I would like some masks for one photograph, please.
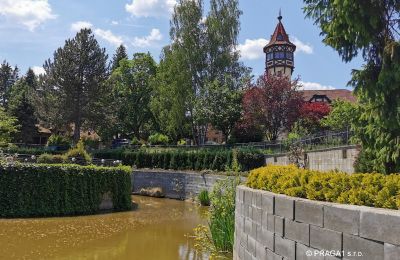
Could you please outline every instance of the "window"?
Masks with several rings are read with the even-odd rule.
[[[268,53],[267,56],[267,61],[274,59],[273,58],[273,53],[271,52],[272,53]]]
[[[285,57],[285,53],[283,52],[275,52],[274,55],[275,59],[284,59]]]
[[[284,40],[282,34],[278,34],[277,39],[279,41],[283,41]]]
[[[286,55],[287,59],[292,60],[293,60],[293,53],[291,52],[286,52]]]

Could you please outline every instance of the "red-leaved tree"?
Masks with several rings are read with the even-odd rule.
[[[307,102],[302,105],[300,112],[300,117],[314,122],[318,122],[330,113],[331,109],[328,103],[318,102],[311,103]]]
[[[258,80],[255,86],[246,91],[242,100],[244,113],[243,120],[245,122],[249,125],[255,125],[263,129],[266,137],[269,140],[276,140],[283,131],[290,129],[294,122],[298,119],[301,107],[303,103],[303,98],[301,93],[296,90],[299,88],[298,80],[291,81],[289,78],[270,75],[266,76],[261,76]]]

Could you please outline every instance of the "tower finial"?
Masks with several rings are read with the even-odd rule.
[[[280,7],[279,13],[278,20],[281,21],[283,17],[282,16],[281,8]]]

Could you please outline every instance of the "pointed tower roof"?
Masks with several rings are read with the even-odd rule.
[[[282,23],[282,19],[281,10],[279,13],[278,19],[279,21],[272,36],[270,41],[264,48],[264,50],[269,47],[273,45],[290,45],[295,47],[295,45],[290,41],[289,36],[286,32],[286,31]]]

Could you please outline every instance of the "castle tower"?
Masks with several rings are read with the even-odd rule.
[[[291,77],[294,70],[294,53],[297,47],[289,41],[289,36],[286,32],[284,27],[282,23],[282,16],[280,11],[278,19],[279,21],[269,43],[264,47],[264,52],[266,55],[266,73],[279,76],[286,76]]]

